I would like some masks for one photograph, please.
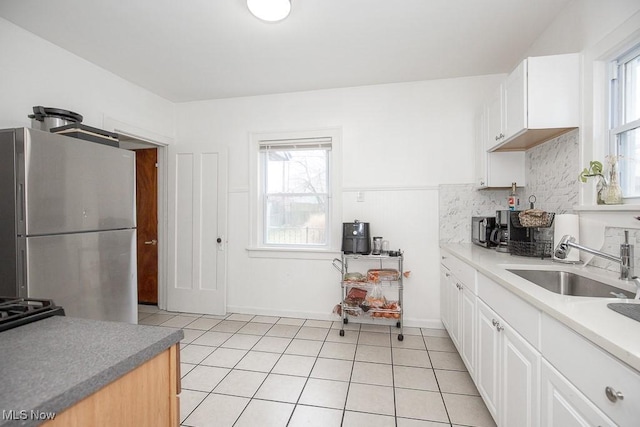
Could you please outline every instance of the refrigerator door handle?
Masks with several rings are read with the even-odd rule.
[[[18,196],[17,205],[19,211],[18,214],[18,219],[20,226],[21,231],[26,232],[24,229],[25,219],[25,201],[24,184],[19,182],[18,187],[17,198]]]
[[[26,243],[25,238],[19,238],[18,241],[17,271],[17,288],[18,296],[23,298],[28,297],[27,286],[26,287],[27,280]]]

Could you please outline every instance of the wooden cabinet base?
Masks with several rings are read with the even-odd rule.
[[[128,425],[142,427],[157,427],[162,426],[175,427],[179,425],[179,399],[177,395],[180,391],[179,354],[179,344],[175,344],[162,353],[59,414],[52,420],[43,425],[50,427],[64,426],[69,427]]]

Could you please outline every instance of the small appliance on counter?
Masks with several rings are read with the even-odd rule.
[[[472,218],[471,231],[472,235],[471,237],[472,243],[488,248],[492,248],[497,246],[497,244],[491,241],[491,236],[492,232],[496,227],[496,216],[474,216]]]
[[[526,241],[528,237],[526,229],[517,227],[515,223],[512,219],[514,215],[517,217],[520,211],[502,210],[496,210],[496,226],[491,235],[491,241],[498,246],[496,246],[496,252],[510,252],[510,242],[515,241]]]
[[[343,230],[342,251],[346,254],[368,254],[371,252],[370,243],[369,223],[354,220],[352,223],[343,223]]]

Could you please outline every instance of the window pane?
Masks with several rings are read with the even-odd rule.
[[[292,150],[290,151],[270,151],[263,153],[266,157],[266,193],[327,193],[327,168],[328,150]]]
[[[640,162],[636,161],[640,158],[640,128],[636,128],[631,130],[618,134],[618,151],[621,156],[620,163],[621,186],[623,191],[624,197],[640,197]]]
[[[287,244],[320,245],[326,244],[326,216],[328,199],[326,195],[302,196],[289,196],[285,195],[267,196],[266,211],[265,243],[270,244]]]
[[[631,122],[640,118],[640,54],[624,64],[624,105],[623,124]]]

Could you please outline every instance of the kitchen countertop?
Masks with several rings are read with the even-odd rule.
[[[509,255],[468,243],[444,244],[441,248],[472,266],[479,272],[488,277],[541,311],[549,315],[635,369],[640,371],[640,322],[636,321],[607,308],[607,304],[613,302],[625,302],[640,303],[638,300],[623,300],[615,298],[599,298],[564,296],[546,290],[506,270],[517,266],[538,268],[545,267],[555,270],[570,271],[589,276],[612,285],[635,293],[636,287],[633,283],[617,280],[618,274],[598,268],[568,265],[546,260]]]
[[[16,411],[14,418],[19,417],[19,411],[25,411],[29,419],[32,410],[40,413],[61,412],[161,353],[182,339],[184,335],[182,330],[160,327],[55,316],[9,330],[0,333],[0,377],[2,381],[0,388],[0,412],[0,425],[37,425],[39,421],[32,419],[10,421],[8,411]]]

